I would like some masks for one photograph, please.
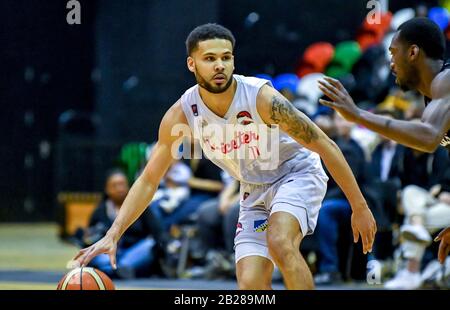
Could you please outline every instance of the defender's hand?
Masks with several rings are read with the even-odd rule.
[[[363,246],[363,253],[366,254],[372,251],[372,247],[377,229],[375,220],[371,212],[368,207],[358,209],[352,213],[351,220],[351,225],[353,233],[354,242],[357,243],[360,235]]]
[[[353,100],[341,83],[337,80],[329,77],[324,77],[324,80],[318,80],[319,88],[326,96],[332,100],[332,101],[321,99],[319,101],[320,103],[333,109],[337,111],[347,120],[353,122],[356,120],[359,114],[359,109],[355,104]]]
[[[450,251],[450,227],[447,227],[439,233],[440,234],[436,237],[434,241],[436,242],[440,240],[441,241],[439,247],[438,255],[438,259],[441,264],[444,264],[445,260],[448,255]]]
[[[92,245],[86,248],[80,250],[70,263],[70,268],[79,267],[83,267],[87,265],[95,256],[105,253],[109,255],[110,259],[111,266],[116,270],[116,252],[117,246],[112,237],[107,234],[107,235]]]

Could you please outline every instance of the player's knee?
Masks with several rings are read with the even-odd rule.
[[[295,250],[296,250],[294,244],[293,240],[284,235],[274,234],[267,234],[267,240],[269,251],[273,258],[278,262],[282,262],[286,258],[290,257]]]
[[[262,278],[255,275],[247,274],[244,273],[243,275],[238,278],[238,286],[240,290],[266,290],[271,289],[271,285],[269,280],[269,282],[264,279],[260,279]]]

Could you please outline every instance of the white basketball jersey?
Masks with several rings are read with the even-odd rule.
[[[291,172],[297,172],[301,171],[310,172],[318,171],[323,172],[319,156],[305,148],[275,126],[270,127],[266,125],[257,112],[256,103],[256,97],[261,87],[266,84],[271,85],[269,81],[257,78],[234,75],[237,85],[237,89],[229,109],[223,118],[219,117],[207,107],[201,98],[198,85],[193,86],[184,93],[181,98],[181,104],[194,137],[200,144],[206,157],[239,181],[252,184],[271,184]]]

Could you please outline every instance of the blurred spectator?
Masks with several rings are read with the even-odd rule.
[[[355,64],[352,69],[352,73],[354,76],[356,84],[351,93],[352,97],[354,98],[355,102],[368,101],[374,105],[377,103],[382,101],[387,94],[389,89],[394,83],[394,79],[390,73],[384,47],[381,45],[374,45],[367,49]]]
[[[294,100],[292,102],[295,107],[304,113],[311,117],[318,112],[318,100],[322,94],[321,90],[317,86],[317,81],[323,77],[323,73],[311,73],[304,76],[299,82],[297,86],[296,92],[297,98]]]
[[[450,225],[450,206],[449,202],[450,184],[450,171],[448,154],[444,148],[440,147],[432,154],[425,153],[412,149],[406,148],[403,157],[403,164],[400,171],[403,188],[401,206],[405,217],[404,224],[401,228],[402,243],[399,250],[402,258],[406,259],[406,267],[401,267],[394,278],[385,284],[385,288],[396,289],[412,289],[420,287],[422,280],[420,275],[421,263],[426,248],[432,241],[431,235],[438,230]]]
[[[206,249],[219,249],[224,248],[228,254],[233,254],[234,240],[239,212],[239,202],[240,198],[239,189],[239,182],[233,179],[224,189],[220,194],[217,200],[213,200],[208,203],[203,204],[199,211],[198,223],[200,236]]]
[[[227,173],[223,172],[223,178],[226,185],[217,199],[212,199],[205,202],[199,207],[197,224],[198,232],[196,237],[191,241],[191,251],[196,259],[196,265],[186,272],[186,276],[191,277],[202,277],[210,279],[221,277],[234,277],[235,273],[234,250],[234,241],[240,206],[239,182],[231,178]]]
[[[319,128],[323,131],[330,137],[331,137],[335,135],[335,130],[334,123],[331,116],[327,114],[319,114],[315,116],[314,121]]]
[[[343,193],[330,177],[328,184],[328,189],[320,211],[318,219],[317,236],[319,244],[319,258],[318,273],[315,277],[315,283],[320,285],[336,283],[342,281],[342,275],[339,269],[338,239],[340,231],[347,231],[350,237],[350,226],[351,208]],[[337,135],[333,138],[341,150],[361,188],[366,182],[364,175],[366,168],[364,152],[357,142],[352,139],[350,134],[351,130],[354,125],[344,119],[336,112],[333,118]]]
[[[394,141],[378,135],[380,141],[371,155],[368,177],[369,182],[368,186],[373,190],[381,206],[381,215],[377,222],[378,229],[374,245],[374,250],[368,259],[376,259],[382,266],[386,265],[385,271],[390,272],[390,260],[393,255],[393,225],[399,221],[397,209],[398,195],[401,189],[400,170],[404,147],[398,144]],[[380,110],[375,113],[389,117],[399,118],[394,111]]]
[[[190,163],[192,174],[186,182],[190,189],[190,196],[182,201],[177,200],[177,206],[164,207],[166,201],[161,199],[153,201],[151,205],[151,209],[155,216],[160,220],[165,231],[169,231],[172,225],[178,225],[188,220],[190,216],[196,213],[201,204],[211,199],[216,198],[218,194],[223,188],[223,184],[221,178],[221,169],[206,158],[203,155],[201,159],[191,159]]]
[[[151,270],[151,266],[155,259],[157,241],[161,236],[158,222],[147,209],[135,223],[128,228],[120,240],[117,247],[117,269],[113,270],[111,266],[109,258],[107,254],[102,254],[94,258],[89,265],[98,269],[104,272],[111,277],[130,278],[134,278],[135,276],[148,275]],[[126,175],[120,170],[113,170],[107,174],[105,189],[105,198],[99,205],[94,212],[90,220],[88,229],[84,232],[83,239],[83,247],[88,246],[94,243],[103,237],[114,221],[129,190],[129,185]]]
[[[182,204],[185,200],[189,198],[190,192],[188,184],[189,179],[192,177],[192,173],[189,167],[181,161],[175,161],[168,170],[166,174],[161,182],[160,186],[154,195],[151,203],[152,207],[161,209],[164,214],[169,215]],[[167,228],[163,221],[163,226],[167,231]],[[157,213],[160,211],[153,211]]]

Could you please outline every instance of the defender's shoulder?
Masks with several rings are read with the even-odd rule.
[[[431,90],[433,99],[439,99],[446,98],[450,97],[450,69],[446,69],[436,76],[436,77],[433,81],[431,86]]]

